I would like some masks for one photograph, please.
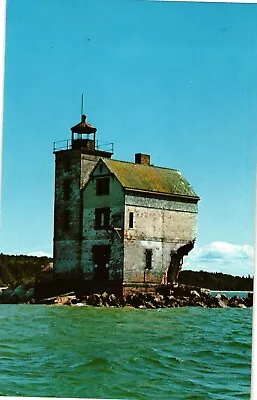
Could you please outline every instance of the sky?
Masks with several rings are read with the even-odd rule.
[[[253,261],[256,165],[257,53],[257,4],[160,2],[141,0],[52,0],[8,0],[7,5],[5,65],[1,219],[0,224],[0,252],[7,254],[21,254],[52,255],[53,229],[54,163],[53,142],[70,138],[70,127],[80,122],[81,94],[84,93],[84,108],[88,122],[96,126],[99,141],[114,142],[114,158],[133,162],[135,152],[151,153],[151,162],[156,165],[180,170],[200,197],[196,247],[185,260],[183,269],[204,270],[243,275],[253,274]]]

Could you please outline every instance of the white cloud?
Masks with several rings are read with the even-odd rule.
[[[183,269],[198,270],[202,270],[210,272],[219,272],[242,276],[253,275],[254,271],[253,264],[254,266],[254,251],[253,246],[247,245],[236,245],[229,243],[216,241],[218,242],[213,242],[203,247],[196,246],[189,254],[188,257],[184,257],[184,262]]]
[[[246,276],[254,274],[254,250],[253,246],[245,244],[243,245],[237,245],[225,242],[218,241],[212,242],[202,247],[196,246],[184,259],[183,270],[187,269],[197,271],[220,272],[233,275]],[[25,253],[31,256],[44,257],[42,256],[52,257],[52,253],[39,250],[28,252]]]

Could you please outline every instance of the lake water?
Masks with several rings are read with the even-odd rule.
[[[248,297],[248,294],[251,293],[253,294],[253,292],[245,291],[225,291],[219,290],[221,291],[211,291],[212,296],[216,296],[218,294],[224,294],[229,298],[230,298],[234,296],[239,296],[240,298],[244,298]]]
[[[153,310],[53,306],[39,305],[0,305],[0,395],[10,396],[88,397],[114,399],[172,399],[176,400],[241,399],[250,399],[252,309],[207,309],[190,307]]]

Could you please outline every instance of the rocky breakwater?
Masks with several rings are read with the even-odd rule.
[[[35,302],[34,297],[34,288],[27,288],[23,285],[20,285],[13,289],[11,288],[1,288],[0,291],[0,304],[9,304],[28,303],[33,303]]]
[[[248,293],[248,297],[244,298],[234,296],[230,298],[223,294],[217,294],[216,296],[212,296],[210,290],[201,288],[183,285],[180,285],[171,289],[161,288],[154,294],[140,292],[128,295],[124,298],[117,297],[115,294],[102,293],[104,294],[93,294],[86,296],[77,297],[74,293],[72,294],[41,300],[40,303],[48,304],[89,306],[106,307],[123,307],[128,306],[141,309],[172,308],[175,307],[185,307],[220,308],[232,307],[237,308],[243,308],[252,307],[253,303],[253,297],[252,293]]]

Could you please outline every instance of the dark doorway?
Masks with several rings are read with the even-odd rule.
[[[111,248],[109,245],[96,245],[92,247],[93,257],[93,261],[96,266],[94,273],[94,279],[100,281],[105,281],[109,279],[109,272],[107,266],[108,263],[109,265]]]
[[[106,264],[101,263],[97,265],[94,272],[94,279],[98,281],[105,281],[109,279],[109,275],[108,270],[106,266]]]

